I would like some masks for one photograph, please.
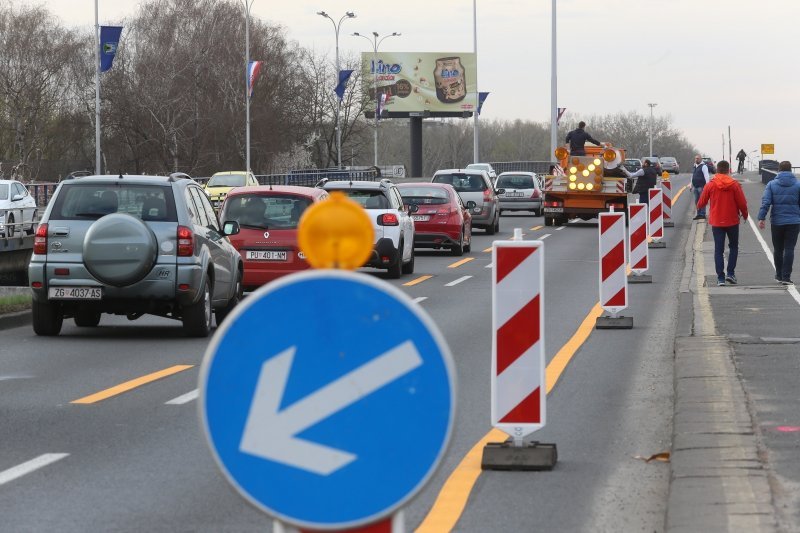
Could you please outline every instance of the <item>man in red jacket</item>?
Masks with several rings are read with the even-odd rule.
[[[718,280],[718,286],[724,286],[726,281],[731,284],[736,284],[735,269],[738,256],[738,248],[740,215],[745,222],[748,216],[746,199],[740,184],[730,176],[730,163],[724,160],[717,163],[717,172],[705,187],[697,203],[698,210],[703,208],[710,202],[710,213],[708,217],[708,221],[712,228],[715,247],[715,263]],[[726,235],[729,243],[729,251],[727,276],[724,268],[724,249]]]

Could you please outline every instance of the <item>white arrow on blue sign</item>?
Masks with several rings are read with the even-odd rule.
[[[373,522],[394,512],[422,488],[435,470],[448,444],[453,425],[455,388],[452,361],[446,342],[426,313],[399,290],[368,275],[337,271],[313,271],[281,278],[244,299],[215,334],[204,358],[199,385],[201,421],[214,456],[229,481],[246,499],[277,519],[300,527],[324,529],[346,529]]]

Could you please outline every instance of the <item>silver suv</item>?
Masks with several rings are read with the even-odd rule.
[[[500,211],[498,194],[502,194],[506,191],[502,189],[496,190],[488,174],[484,170],[464,169],[448,169],[436,171],[431,181],[435,183],[443,183],[452,185],[459,195],[465,205],[470,201],[475,202],[475,206],[472,210],[472,216],[473,228],[477,227],[484,229],[488,235],[493,235],[500,230]]]
[[[205,337],[210,333],[213,309],[218,325],[241,299],[243,267],[240,256],[226,237],[239,232],[238,223],[230,222],[221,228],[207,196],[195,182],[178,175],[168,176],[95,176],[61,182],[48,206],[35,235],[33,255],[29,267],[29,278],[33,292],[32,315],[34,332],[39,335],[59,335],[64,317],[73,317],[77,326],[97,327],[102,313],[125,315],[131,320],[150,314],[182,320],[185,332],[190,336]]]

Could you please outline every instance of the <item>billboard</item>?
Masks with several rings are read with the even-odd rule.
[[[380,95],[386,95],[381,109],[390,112],[453,112],[474,111],[477,105],[477,84],[476,59],[474,53],[388,52],[362,53],[362,78],[366,91],[372,101],[376,102]]]

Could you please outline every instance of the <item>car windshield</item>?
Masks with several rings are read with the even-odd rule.
[[[245,174],[228,174],[224,175],[213,175],[207,184],[207,187],[238,187],[246,185],[246,178]]]
[[[223,221],[236,221],[243,227],[263,229],[296,229],[303,212],[313,203],[310,198],[286,194],[272,194],[268,195],[254,194],[230,196],[225,202],[221,217]]]
[[[406,203],[422,205],[437,205],[448,204],[450,200],[446,190],[438,187],[400,187],[399,190],[402,197]]]
[[[534,189],[535,187],[533,177],[526,175],[502,175],[497,179],[496,187],[501,188],[530,189]]]
[[[663,157],[659,159],[662,162],[671,163],[675,163],[676,161],[676,159],[671,157]]]
[[[336,190],[344,193],[351,199],[355,201],[366,209],[389,209],[389,203],[388,199],[382,191],[378,190],[339,189]]]
[[[115,184],[83,184],[64,187],[56,199],[50,218],[54,220],[63,219],[69,220],[96,219],[111,213],[125,213],[145,221],[163,221],[176,222],[177,218],[171,187],[156,185]]]
[[[0,200],[4,200],[8,199],[9,193],[9,188],[10,190],[9,184],[0,184]]]
[[[433,182],[438,183],[443,183],[452,185],[457,192],[482,192],[488,188],[481,175],[460,173],[453,173],[451,174],[438,174],[433,178]]]

